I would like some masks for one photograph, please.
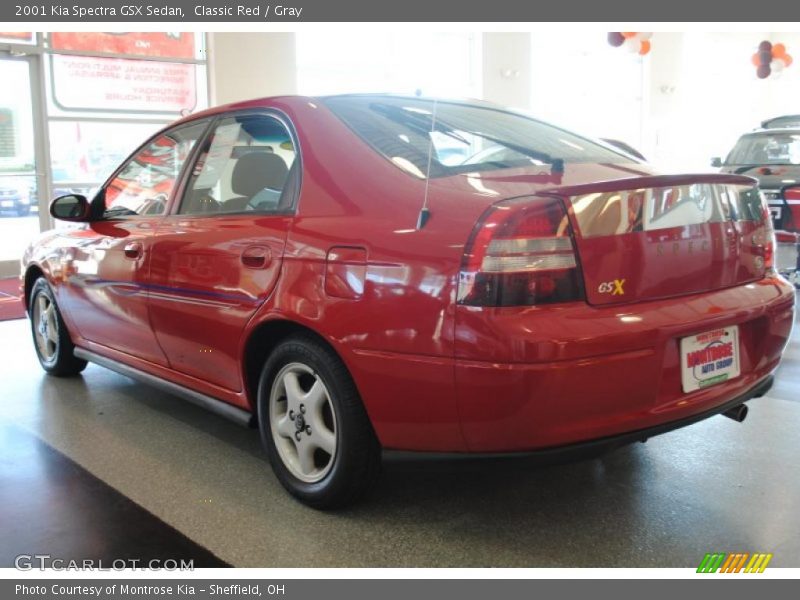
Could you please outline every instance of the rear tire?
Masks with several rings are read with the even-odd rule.
[[[298,335],[283,341],[272,353],[263,368],[258,388],[258,410],[261,438],[276,476],[288,492],[307,505],[319,509],[339,508],[354,502],[370,488],[379,475],[381,463],[380,446],[351,376],[341,359],[328,347],[310,335]]]
[[[62,377],[77,375],[87,367],[87,361],[75,357],[73,344],[59,310],[53,293],[45,278],[41,277],[34,284],[30,292],[29,313],[33,340],[38,359],[43,369],[51,375]]]

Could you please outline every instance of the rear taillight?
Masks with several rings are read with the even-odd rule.
[[[561,201],[554,198],[527,198],[504,201],[492,206],[483,216],[474,229],[466,248],[459,279],[458,300],[460,304],[474,306],[525,306],[582,300],[584,296],[567,214]]]
[[[770,275],[774,270],[774,258],[776,243],[775,234],[769,207],[762,195],[762,221],[764,230],[762,235],[756,234],[753,238],[753,250],[757,257],[763,258],[763,266],[767,275]]]

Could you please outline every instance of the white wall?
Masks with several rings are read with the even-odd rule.
[[[777,77],[773,75],[763,81],[757,78],[750,58],[762,40],[785,43],[789,53],[800,58],[800,34],[759,32],[745,33],[692,33],[658,33],[653,36],[653,50],[649,58],[650,84],[650,100],[645,119],[646,139],[643,150],[655,162],[673,170],[708,169],[711,156],[725,156],[740,135],[759,126],[761,121],[774,116],[800,113],[800,62],[796,62]]]
[[[530,108],[531,98],[531,52],[530,35],[526,33],[483,33],[482,41],[483,98],[503,105],[525,109]]]
[[[781,114],[800,112],[800,33],[654,33],[651,53],[642,59],[626,54],[624,49],[603,46],[606,32],[582,33],[593,38],[572,53],[555,42],[541,44],[542,36],[559,39],[558,31],[547,33],[482,33],[477,49],[478,58],[447,43],[435,53],[470,81],[463,84],[486,99],[513,107],[523,108],[597,137],[617,137],[639,148],[651,161],[668,170],[708,170],[711,156],[725,156],[739,135],[758,126],[761,120]],[[209,79],[212,105],[262,96],[289,94],[298,92],[296,40],[294,33],[209,33]],[[750,59],[760,41],[783,42],[797,61],[778,78],[757,79]],[[384,40],[373,31],[370,44],[402,44],[398,41]],[[426,76],[443,72],[444,67],[437,63]],[[419,64],[419,57],[409,56],[408,63]],[[597,48],[597,56],[585,55],[590,48]],[[559,109],[568,118],[557,118]],[[359,51],[364,45],[353,39]]]
[[[290,94],[296,93],[297,88],[295,48],[295,38],[293,33],[249,33],[227,32],[208,34],[209,78],[209,89],[212,105],[222,104],[260,97]]]

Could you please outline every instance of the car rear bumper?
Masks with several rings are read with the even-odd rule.
[[[551,309],[483,309],[462,311],[458,318],[458,354],[455,367],[458,405],[464,438],[470,452],[524,452],[628,434],[682,422],[721,409],[760,384],[777,366],[794,322],[794,289],[778,277],[738,287],[680,298],[601,308],[580,303]],[[741,375],[733,380],[687,394],[681,388],[679,343],[682,337],[733,324],[739,326]],[[477,358],[483,352],[490,360]]]

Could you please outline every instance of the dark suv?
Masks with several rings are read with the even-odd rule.
[[[763,121],[761,128],[741,136],[724,161],[719,158],[712,159],[712,166],[721,168],[721,172],[748,175],[758,179],[760,188],[768,202],[776,234],[776,265],[779,271],[800,288],[800,116],[788,115]]]

